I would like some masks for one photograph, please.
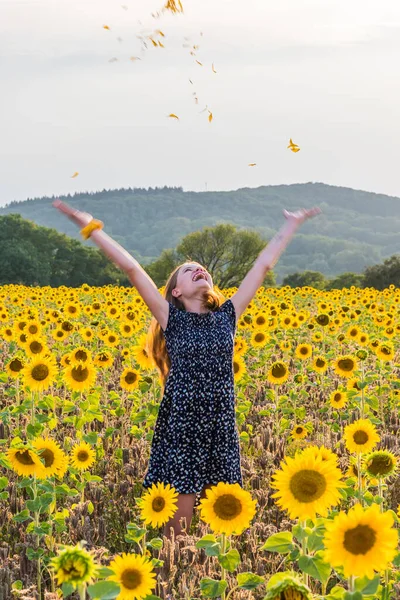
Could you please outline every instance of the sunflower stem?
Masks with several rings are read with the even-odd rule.
[[[85,584],[78,586],[78,588],[79,596],[80,600],[86,600],[86,584]]]
[[[230,597],[233,592],[234,591],[240,587],[238,586],[234,586],[229,592],[227,596],[226,595],[226,600],[229,600]]]
[[[358,483],[359,501],[361,505],[362,506],[363,506],[362,487],[361,465],[361,453],[360,451],[357,455],[357,469]]]
[[[382,479],[380,476],[378,479],[378,494],[382,500],[382,501],[380,504],[380,511],[383,512],[384,512],[384,506],[383,508],[384,499],[382,487]]]
[[[364,417],[364,386],[362,386],[361,393],[361,401],[360,414],[360,418],[363,419]],[[361,380],[362,385],[364,382],[364,365],[362,362],[361,373],[362,373]]]
[[[304,556],[308,555],[307,554],[307,539],[305,536],[302,540],[302,551]],[[303,573],[303,580],[306,586],[308,586],[308,574],[304,572]],[[303,529],[305,529],[307,525],[307,521],[306,520],[302,521],[301,522],[299,518],[299,523]]]
[[[221,552],[223,556],[225,554],[226,544],[226,534],[224,533],[222,533],[222,547]],[[221,576],[221,580],[225,580],[225,569],[222,565]],[[221,598],[222,600],[226,600],[225,591],[225,589],[222,593]]]
[[[348,582],[349,590],[351,592],[355,591],[355,579],[354,575],[350,575]]]
[[[142,552],[143,556],[146,556],[146,534],[147,530],[146,530],[143,536],[142,541]]]

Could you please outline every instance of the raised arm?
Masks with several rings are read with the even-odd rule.
[[[243,280],[238,289],[231,298],[231,300],[235,308],[237,321],[240,316],[246,309],[264,280],[268,271],[272,269],[293,236],[296,230],[305,220],[314,216],[322,211],[316,207],[309,210],[302,209],[293,213],[284,210],[284,215],[286,219],[285,223],[279,231],[262,251],[256,260],[253,266]]]
[[[169,312],[169,305],[167,300],[161,295],[152,279],[135,259],[121,246],[102,230],[98,229],[91,233],[90,237],[109,259],[113,261],[115,265],[127,274],[131,282],[136,288],[151,312],[160,324],[163,329],[166,329]],[[59,210],[81,228],[85,227],[94,218],[90,214],[74,209],[57,198],[52,205]]]

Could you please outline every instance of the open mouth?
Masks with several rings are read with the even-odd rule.
[[[205,280],[207,280],[207,278],[205,274],[203,273],[197,273],[197,275],[196,273],[192,279],[194,281],[196,281],[201,278]]]

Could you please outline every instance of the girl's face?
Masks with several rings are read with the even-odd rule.
[[[178,273],[176,289],[178,288],[181,293],[184,297],[190,297],[197,289],[212,288],[213,284],[211,275],[202,266],[197,263],[185,263],[180,269]]]

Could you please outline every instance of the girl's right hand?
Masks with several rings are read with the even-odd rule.
[[[88,213],[80,211],[71,207],[67,204],[63,202],[59,199],[57,199],[51,204],[61,212],[68,216],[71,220],[81,228],[85,227],[88,223],[92,221],[93,216]]]

